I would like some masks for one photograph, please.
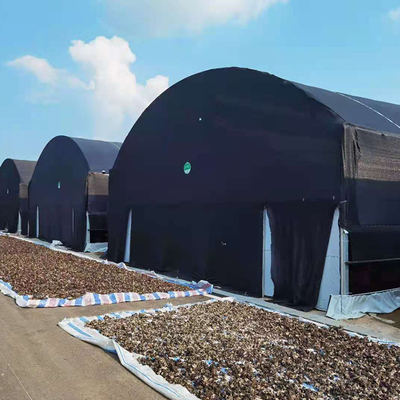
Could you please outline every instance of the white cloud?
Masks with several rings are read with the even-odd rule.
[[[78,88],[91,89],[91,87],[87,85],[79,79],[66,71],[54,67],[45,59],[38,58],[31,55],[26,55],[16,59],[7,63],[8,66],[18,68],[34,74],[40,82],[52,85],[52,86],[61,85],[67,85],[73,88]],[[38,97],[40,97],[39,93]]]
[[[109,137],[113,131],[118,131],[127,117],[133,120],[160,94],[168,88],[169,78],[162,76],[157,76],[146,81],[145,85],[139,84],[134,73],[130,69],[131,64],[135,63],[136,57],[132,52],[128,44],[124,39],[117,37],[110,38],[99,37],[88,43],[79,40],[73,41],[69,50],[71,57],[85,69],[91,78],[91,83],[93,90],[94,107],[96,115],[97,135],[101,137]]]
[[[139,84],[131,68],[136,59],[135,55],[131,50],[127,41],[118,37],[109,38],[103,37],[98,37],[92,41],[87,43],[80,40],[73,41],[69,51],[72,60],[82,67],[89,79],[89,84],[84,83],[81,79],[65,70],[54,68],[47,60],[28,55],[6,63],[11,67],[17,67],[25,70],[35,75],[37,79],[52,89],[30,95],[26,98],[32,102],[46,104],[57,102],[54,92],[60,92],[65,88],[76,90],[86,89],[93,113],[95,125],[95,136],[104,139],[123,139],[127,133],[124,129],[124,123],[131,126],[135,120],[156,97],[169,87],[169,78],[161,75],[147,80],[145,84]]]
[[[393,21],[400,21],[400,6],[399,8],[392,10],[388,13],[389,18]]]
[[[251,20],[256,18],[263,12],[275,4],[282,3],[286,3],[290,0],[148,0],[144,1],[130,0],[104,0],[112,19],[115,23],[122,24],[134,30],[143,30],[155,36],[165,36],[183,33],[199,33],[208,27],[223,24],[230,22],[238,24],[245,24]]]
[[[50,65],[46,59],[42,59],[29,55],[21,57],[7,63],[8,66],[23,69],[35,75],[40,82],[51,84],[55,84],[58,79],[59,79],[60,71]]]

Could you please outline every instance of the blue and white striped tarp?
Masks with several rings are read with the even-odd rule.
[[[155,293],[142,294],[130,292],[105,294],[87,293],[83,296],[79,298],[71,300],[58,298],[34,299],[28,295],[20,295],[12,290],[12,286],[8,283],[0,280],[0,292],[15,299],[17,305],[24,308],[43,308],[70,307],[115,304],[125,302],[130,302],[167,299],[206,295],[211,293],[213,285],[205,281],[201,281],[196,284],[192,284],[190,289],[186,291],[154,292]]]
[[[188,290],[182,291],[158,292],[143,294],[131,292],[106,294],[88,293],[79,298],[73,299],[50,298],[44,299],[34,299],[29,295],[20,295],[14,291],[11,284],[0,279],[0,292],[15,299],[17,305],[26,308],[44,308],[67,307],[114,304],[126,302],[131,302],[151,300],[157,300],[177,298],[196,296],[200,296],[212,293],[213,285],[206,281],[192,282],[184,282],[170,278],[162,277],[151,271],[138,271],[128,267],[123,263],[118,264],[103,260],[98,260],[66,250],[61,250],[48,245],[36,243],[24,238],[11,236],[17,239],[28,241],[34,244],[42,245],[55,251],[59,251],[69,253],[79,257],[86,258],[104,264],[113,264],[120,268],[128,270],[134,273],[147,275],[155,279],[166,281],[187,287]]]

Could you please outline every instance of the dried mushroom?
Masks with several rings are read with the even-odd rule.
[[[21,295],[32,295],[34,299],[59,298],[67,298],[71,299],[78,298],[88,292],[102,294],[126,292],[132,292],[143,294],[157,292],[180,291],[188,290],[187,287],[170,283],[141,274],[119,268],[115,265],[109,264],[104,264],[70,254],[51,250],[43,246],[5,236],[1,236],[0,241],[0,279],[11,284],[14,291]]]
[[[102,321],[95,320],[87,325],[108,337],[112,337],[126,350],[142,355],[140,362],[151,367],[156,373],[162,375],[168,382],[182,385],[201,399],[386,399],[400,399],[400,348],[371,342],[367,338],[352,337],[342,330],[334,328],[319,328],[318,326],[247,305],[225,301],[180,308],[176,311],[148,315],[138,314],[122,319],[106,318]]]

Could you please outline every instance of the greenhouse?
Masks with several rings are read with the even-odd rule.
[[[301,85],[259,71],[237,68],[223,68],[203,72],[186,78],[168,89],[149,106],[135,124],[123,144],[110,175],[109,255],[112,260],[130,262],[132,266],[148,269],[189,280],[206,279],[221,288],[254,296],[270,296],[277,302],[306,310],[315,307],[326,310],[332,297],[351,294],[365,296],[356,298],[369,305],[368,292],[381,292],[380,305],[400,303],[400,192],[400,106]]]
[[[92,251],[103,247],[93,246],[94,243],[107,243],[108,175],[119,151],[121,144],[112,142],[57,136],[48,143],[42,152],[36,166],[29,188],[29,203],[30,237],[37,237],[50,242],[54,240],[60,241],[64,245],[79,251]]]
[[[24,235],[28,235],[28,186],[32,176],[36,163],[35,161],[18,160],[10,159],[6,159],[0,167],[0,230],[6,229],[11,233],[21,233]]]

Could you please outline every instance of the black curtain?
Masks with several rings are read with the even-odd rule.
[[[283,304],[307,311],[315,307],[317,303],[323,272],[334,212],[337,204],[328,201],[308,202],[301,202],[275,203],[269,204],[267,208],[269,217],[272,236],[272,264],[271,275],[275,286],[274,297],[275,301]]]
[[[0,204],[1,211],[0,218],[0,230],[7,228],[9,233],[16,233],[18,229],[18,199],[6,203]]]
[[[243,292],[253,296],[261,297],[262,261],[263,229],[263,205],[232,204],[226,203],[216,205],[186,204],[167,206],[136,206],[132,208],[132,222],[130,260],[132,266],[152,270],[172,276],[177,276],[190,281],[204,279],[224,289]],[[129,213],[127,211],[125,222],[121,224],[125,232]]]

